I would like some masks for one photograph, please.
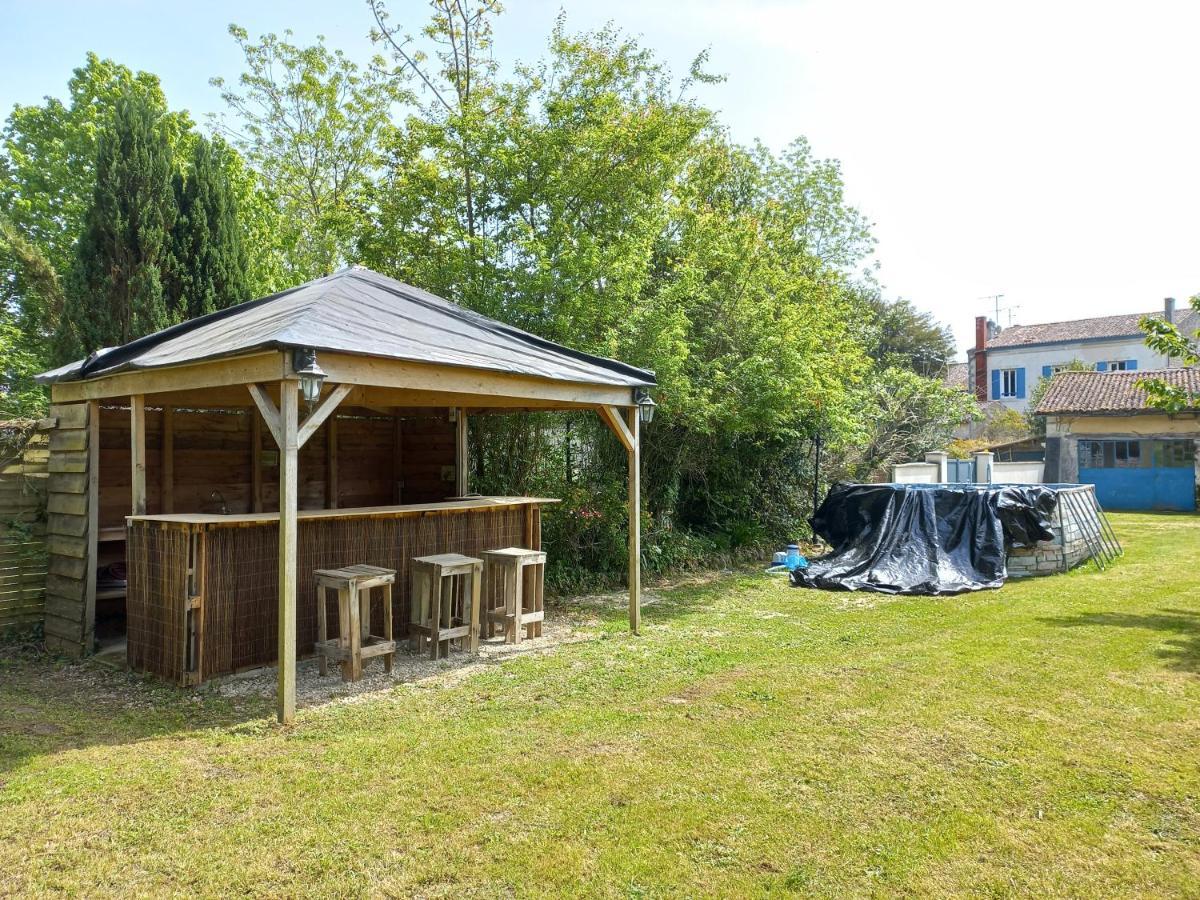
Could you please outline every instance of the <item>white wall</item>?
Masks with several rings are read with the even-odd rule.
[[[939,471],[940,467],[936,464],[924,463],[908,463],[894,466],[892,470],[892,483],[922,483],[935,484],[939,482]]]
[[[1020,412],[1026,412],[1028,399],[1042,374],[1043,367],[1066,364],[1078,360],[1093,365],[1098,362],[1134,359],[1139,370],[1167,367],[1166,358],[1147,347],[1138,337],[1101,342],[1075,342],[1026,348],[1018,347],[989,348],[987,352],[988,373],[987,388],[989,400],[991,399],[992,371],[1000,369],[1025,368],[1025,397],[1020,399],[1001,398],[997,401]]]
[[[1000,484],[1039,484],[1043,482],[1044,472],[1044,463],[1033,461],[1020,461],[1016,462],[994,462],[992,466],[992,482]]]

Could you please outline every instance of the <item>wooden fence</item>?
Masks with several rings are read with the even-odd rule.
[[[49,441],[47,430],[39,430],[38,423],[22,422],[0,422],[0,633],[41,623],[44,613],[47,562],[46,541],[46,492],[48,476]]]

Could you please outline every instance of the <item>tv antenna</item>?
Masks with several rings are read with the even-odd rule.
[[[994,316],[993,320],[999,326],[1001,318],[1001,313],[1007,312],[1008,316],[1008,326],[1012,327],[1014,316],[1014,312],[1021,307],[1018,305],[1011,305],[1004,307],[1000,305],[1005,296],[1004,294],[997,294],[995,295],[987,295],[978,299],[991,301],[994,308]]]

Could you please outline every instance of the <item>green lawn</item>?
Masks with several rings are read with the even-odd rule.
[[[364,700],[303,710],[293,729],[272,725],[268,700],[232,703],[208,693],[188,694],[97,666],[62,668],[9,653],[0,664],[0,893],[348,895],[576,894],[618,896],[787,894],[1200,895],[1200,517],[1113,515],[1128,555],[1114,568],[1013,584],[999,591],[951,598],[892,598],[795,590],[764,576],[737,576],[674,589],[646,609],[643,637],[626,635],[622,609],[598,606],[569,613],[594,618],[594,639],[434,686],[402,686]]]

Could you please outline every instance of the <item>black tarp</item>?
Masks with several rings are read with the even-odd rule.
[[[1057,501],[1054,490],[1040,485],[996,485],[838,484],[831,489],[812,520],[815,531],[833,550],[791,574],[794,586],[909,594],[946,594],[1001,586],[1006,578],[1006,553],[1009,548],[1051,539],[1051,518]]]

